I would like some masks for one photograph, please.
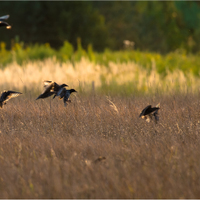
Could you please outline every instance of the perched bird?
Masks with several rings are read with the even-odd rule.
[[[5,20],[9,18],[9,15],[3,15],[5,16],[1,16],[0,19],[0,27],[6,26],[7,29],[10,29],[12,27],[6,22],[2,20]]]
[[[40,94],[36,100],[42,98],[46,98],[54,94],[54,98],[53,96],[54,99],[56,95],[57,96],[58,91],[61,91],[59,90],[69,85],[64,84],[60,85],[59,86],[56,82],[50,81],[44,81],[44,85],[45,89],[41,95]]]
[[[4,107],[2,106],[5,105],[8,100],[15,97],[19,96],[19,95],[23,93],[12,91],[5,91],[1,94],[0,101],[0,108]]]
[[[63,97],[64,106],[68,105],[67,104],[66,102],[71,102],[71,100],[69,100],[70,94],[74,92],[78,92],[77,91],[73,89],[67,90],[63,87],[64,88],[60,89],[57,95],[58,97],[59,95],[61,100]]]
[[[150,122],[150,121],[152,118],[153,116],[155,121],[156,122],[156,124],[159,119],[158,115],[158,111],[160,108],[160,104],[159,104],[155,107],[151,107],[151,105],[149,105],[143,109],[139,116],[140,117],[144,119],[148,122]]]

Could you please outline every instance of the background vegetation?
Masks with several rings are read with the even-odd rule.
[[[0,198],[94,198],[138,198],[182,198],[200,198],[200,165],[199,158],[200,154],[199,143],[200,139],[199,92],[199,33],[200,27],[199,12],[200,6],[199,2],[183,1],[156,2],[124,1],[107,2],[99,1],[80,2],[64,1],[53,2],[39,1],[30,1],[12,2],[0,2],[0,15],[10,14],[9,22],[12,26],[11,31],[1,28],[0,51],[0,91],[7,90],[14,90],[24,93],[18,97],[10,100],[0,111]],[[43,90],[43,80],[53,80],[59,84],[64,83],[68,84],[70,88],[74,88],[79,92],[70,96],[71,101],[66,108],[58,98],[53,99],[35,100]],[[155,125],[153,121],[149,123],[138,117],[143,108],[150,104],[154,106],[160,103],[159,122]],[[123,40],[129,40],[135,42],[134,46],[124,47]],[[99,156],[106,158],[98,161]]]
[[[39,44],[49,43],[52,47],[57,49],[61,47],[66,39],[74,46],[76,46],[76,41],[79,36],[82,40],[82,44],[85,50],[91,43],[96,51],[102,51],[106,48],[113,50],[119,50],[123,49],[123,40],[135,41],[135,48],[144,51],[154,51],[160,53],[165,53],[173,51],[179,48],[185,49],[188,52],[199,52],[200,14],[200,3],[197,1],[114,1],[110,2],[102,1],[78,1],[80,2],[66,1],[51,2],[43,1],[19,1],[17,2],[5,1],[0,3],[0,11],[1,15],[10,14],[9,22],[13,28],[9,31],[1,29],[1,40],[9,44],[6,48],[11,48],[12,44],[11,39],[18,38],[28,44],[41,43]]]
[[[91,91],[91,87],[95,87],[96,92],[107,94],[114,94],[123,95],[155,93],[159,90],[161,92],[184,92],[189,89],[192,92],[198,92],[199,84],[199,74],[200,63],[198,55],[188,54],[184,51],[178,50],[164,55],[156,53],[144,52],[137,50],[132,50],[114,51],[106,50],[103,52],[95,52],[90,44],[86,50],[81,46],[81,40],[77,39],[77,50],[66,40],[59,50],[54,49],[47,43],[43,45],[37,44],[25,47],[23,42],[15,43],[11,50],[7,50],[5,43],[1,42],[0,56],[1,88],[15,87],[23,91],[25,88],[34,91],[40,89],[43,80],[48,79],[53,80],[59,83],[63,82],[70,84],[74,87],[78,87],[80,92],[86,92]]]
[[[193,55],[187,55],[182,52],[178,52],[170,53],[164,56],[159,54],[134,51],[113,52],[107,51],[103,53],[98,53],[94,52],[89,48],[87,52],[80,47],[74,53],[72,46],[66,41],[64,45],[59,51],[52,50],[48,44],[44,45],[36,45],[24,49],[17,43],[12,51],[8,51],[3,48],[0,53],[7,55],[0,58],[4,59],[9,58],[0,69],[0,90],[15,88],[28,94],[39,95],[41,92],[43,80],[53,80],[60,84],[65,83],[77,89],[81,93],[86,95],[92,91],[101,94],[126,96],[135,95],[162,93],[162,94],[175,92],[180,93],[186,93],[189,91],[192,93],[198,93],[200,81],[199,74],[198,57]]]

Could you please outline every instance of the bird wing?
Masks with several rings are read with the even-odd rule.
[[[151,105],[149,105],[143,109],[139,116],[140,117],[143,115],[145,115],[147,110],[151,108]]]
[[[56,82],[50,81],[44,81],[44,86],[45,90],[49,91],[54,92],[58,90],[59,90],[59,86]]]
[[[4,96],[5,100],[3,101],[8,101],[10,99],[18,96],[22,94],[23,93],[12,91],[6,91],[8,92],[4,92]]]
[[[50,92],[54,92],[54,88],[53,90],[54,86],[54,82],[50,81],[44,81],[44,88],[45,88],[43,92],[44,93]]]
[[[49,85],[53,83],[53,81],[50,81],[47,80],[43,81],[43,83],[45,88],[49,86]]]
[[[54,92],[45,92],[41,94],[37,97],[36,101],[37,100],[41,98],[46,98],[54,94]]]
[[[0,26],[10,26],[7,22],[1,21],[0,22]]]
[[[55,82],[54,81],[53,88],[51,88],[55,91],[58,91],[60,89],[60,85],[59,85]]]
[[[150,113],[154,112],[155,113],[155,112],[158,112],[158,110],[161,108],[158,108],[158,107],[154,107],[149,110]],[[154,112],[154,111],[156,111]]]
[[[0,17],[0,21],[5,20],[9,18],[9,15],[5,15]]]

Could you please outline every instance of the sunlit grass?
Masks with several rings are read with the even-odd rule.
[[[48,99],[37,101],[33,98],[23,96],[10,100],[0,112],[0,186],[0,198],[65,198],[110,199],[129,198],[133,199],[146,198],[199,198],[200,174],[199,170],[200,164],[199,158],[200,154],[199,144],[200,138],[199,133],[200,129],[199,114],[199,96],[188,93],[184,95],[161,96],[157,95],[138,97],[112,97],[100,95],[92,95],[88,97],[78,94],[71,97],[72,102],[65,109],[62,101]],[[148,123],[139,117],[141,110],[148,104],[155,106],[159,101],[161,106],[159,113],[160,120],[158,124]],[[94,162],[100,156],[105,157],[104,161]]]
[[[109,62],[108,66],[100,65],[90,61],[83,57],[80,62],[76,62],[73,64],[70,62],[58,62],[54,56],[54,58],[50,58],[43,61],[30,61],[23,64],[24,65],[19,65],[15,62],[10,64],[5,68],[0,70],[0,90],[14,88],[22,91],[40,91],[42,88],[42,80],[52,80],[61,83],[65,83],[77,89],[81,92],[90,92],[94,86],[97,93],[98,92],[108,94],[130,95],[135,94],[145,94],[162,93],[160,94],[175,92],[184,93],[189,91],[194,93],[198,91],[200,83],[200,79],[189,72],[186,74],[182,71],[177,69],[172,72],[168,70],[165,76],[157,72],[155,63],[151,65],[152,70],[147,70],[143,67],[133,62],[119,63]]]

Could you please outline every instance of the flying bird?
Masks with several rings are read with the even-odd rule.
[[[12,98],[16,97],[22,94],[23,93],[12,91],[5,91],[1,94],[0,101],[0,108],[4,107],[2,106],[6,104],[6,102]]]
[[[42,98],[46,98],[54,94],[54,98],[53,96],[54,99],[56,95],[57,96],[58,91],[60,91],[60,89],[61,89],[68,86],[68,85],[65,84],[59,85],[55,82],[51,81],[44,81],[44,87],[45,89],[42,94],[39,95],[36,100]]]
[[[6,26],[7,29],[10,29],[12,27],[6,22],[2,20],[5,20],[9,18],[9,15],[3,15],[5,16],[1,16],[0,19],[0,27]]]
[[[157,105],[155,106],[157,107],[151,107],[151,105],[149,105],[143,109],[139,116],[140,117],[144,119],[148,122],[150,122],[153,117],[156,123],[157,123],[159,119],[158,115],[158,111],[160,108],[160,104],[159,104]]]
[[[61,88],[57,94],[57,96],[60,96],[60,99],[63,99],[64,105],[65,106],[68,104],[65,102],[71,102],[71,100],[69,100],[70,94],[74,92],[78,92],[74,89],[67,90],[67,89],[63,87],[62,90]]]

